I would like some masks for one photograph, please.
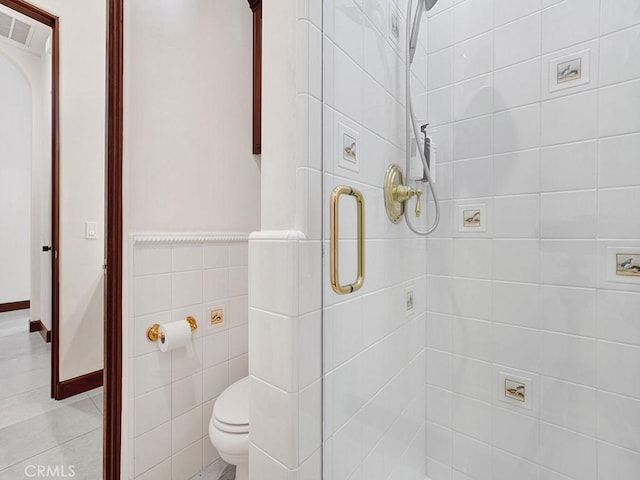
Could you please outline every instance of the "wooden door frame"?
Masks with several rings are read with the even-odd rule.
[[[261,127],[262,113],[262,0],[248,0],[249,6],[253,13],[253,76],[253,119],[252,124],[253,128],[252,141],[252,153],[255,155],[261,155],[262,131]]]
[[[123,130],[123,0],[106,0],[106,102],[105,209],[105,288],[104,351],[103,480],[119,480],[121,476],[121,423],[122,401],[122,180]],[[0,0],[2,4],[52,28],[52,256],[52,334],[52,390],[52,396],[58,399],[59,379],[59,338],[58,334],[59,314],[59,266],[58,259],[59,237],[59,153],[59,18],[44,10],[23,0]]]
[[[122,295],[123,261],[123,207],[122,192],[123,162],[123,125],[124,19],[124,0],[107,0],[107,56],[106,75],[107,79],[106,108],[106,166],[105,177],[106,213],[105,278],[104,373],[103,480],[121,480],[121,428],[122,398]]]

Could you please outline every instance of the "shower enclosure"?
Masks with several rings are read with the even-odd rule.
[[[510,480],[637,480],[640,476],[640,166],[640,8],[634,0],[446,0],[419,2],[404,0],[324,0],[322,16],[322,203],[323,281],[322,478],[326,480]],[[385,174],[397,164],[408,187],[421,192],[402,202],[404,216],[393,224],[385,208]],[[419,151],[426,144],[418,130],[428,123],[431,188]],[[439,197],[439,224],[428,237],[413,232],[428,231],[437,219],[434,197]],[[407,85],[412,98],[416,128],[407,114]],[[414,53],[408,53],[411,31],[419,27]],[[412,58],[408,85],[406,75],[407,59]]]

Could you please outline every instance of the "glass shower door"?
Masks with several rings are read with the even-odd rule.
[[[387,169],[395,164],[405,167],[404,53],[404,13],[393,0],[361,2],[324,0],[323,65],[323,243],[324,249],[323,288],[323,478],[328,480],[367,479],[425,480],[425,392],[426,240],[408,231],[403,219],[398,225],[391,222],[385,210],[383,184]],[[426,223],[425,213],[415,221]],[[409,201],[412,216],[415,202]]]

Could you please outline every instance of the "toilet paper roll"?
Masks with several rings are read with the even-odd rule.
[[[161,352],[167,352],[186,345],[191,341],[191,329],[189,325],[186,321],[182,320],[160,325],[160,332],[161,336],[158,340],[158,346]]]

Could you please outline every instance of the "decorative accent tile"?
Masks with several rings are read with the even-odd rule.
[[[498,399],[502,402],[507,403],[510,405],[531,410],[532,406],[532,398],[534,394],[531,379],[506,372],[500,371],[498,375]]]
[[[404,302],[405,315],[409,316],[413,314],[415,305],[414,290],[415,290],[413,285],[408,285],[410,286],[405,287],[405,304]]]
[[[558,58],[549,60],[549,91],[552,92],[559,90],[587,84],[590,82],[590,67],[591,53],[590,48],[579,52],[568,54]]]
[[[640,284],[640,248],[636,247],[624,247],[607,247],[607,261],[606,274],[608,282],[631,283]]]
[[[466,233],[481,232],[486,232],[486,204],[477,204],[475,205],[458,205],[458,231]]]
[[[356,130],[347,126],[341,122],[339,122],[339,134],[337,139],[338,143],[338,166],[355,172],[360,172],[359,163],[360,135]]]

